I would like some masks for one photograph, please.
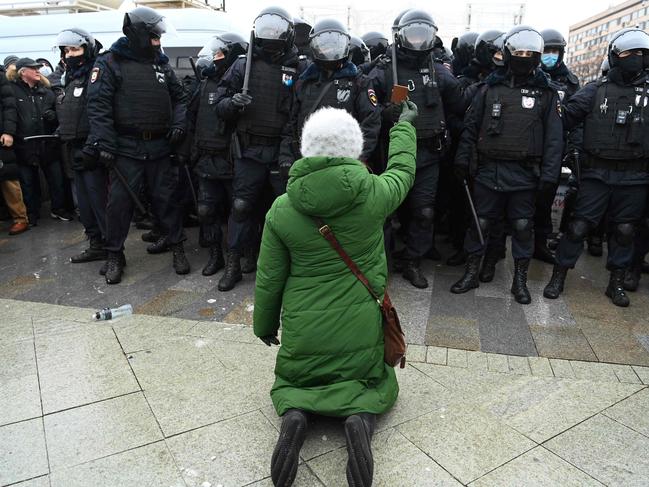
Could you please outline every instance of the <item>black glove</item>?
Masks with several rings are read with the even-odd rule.
[[[99,154],[99,162],[105,166],[105,167],[110,169],[111,168],[115,165],[115,155],[109,152],[100,149]]]
[[[170,129],[166,136],[166,137],[169,141],[171,145],[176,145],[182,141],[184,137],[185,134],[183,129],[177,128],[174,128]]]
[[[83,161],[83,166],[87,169],[94,169],[97,165],[99,156],[97,152],[93,147],[86,146],[81,150]]]
[[[270,347],[272,343],[273,344],[276,345],[280,345],[280,343],[276,335],[266,335],[268,336],[260,337],[260,338],[266,345]]]
[[[396,104],[392,103],[383,108],[382,113],[383,121],[388,125],[397,123],[401,114],[401,106]]]
[[[546,181],[540,181],[539,186],[539,192],[544,193],[556,192],[556,184]]]
[[[287,163],[280,163],[279,166],[279,173],[281,178],[285,181],[287,181],[289,177],[289,172],[292,165],[293,164]]]
[[[51,110],[45,110],[42,115],[43,119],[48,122],[52,122],[56,120],[56,113],[55,111],[50,109]]]
[[[453,168],[453,170],[454,174],[458,181],[462,182],[469,179],[469,169],[467,166],[463,165],[455,164]]]
[[[231,99],[233,105],[237,108],[242,109],[244,108],[252,102],[252,98],[250,95],[242,93],[236,93]]]

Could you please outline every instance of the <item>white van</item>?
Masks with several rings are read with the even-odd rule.
[[[57,14],[0,18],[0,62],[7,56],[12,54],[19,57],[42,58],[48,59],[55,66],[60,58],[60,50],[54,47],[57,34],[62,30],[72,27],[78,27],[90,32],[107,50],[115,40],[124,35],[121,30],[125,11],[121,9],[101,12],[66,14]],[[176,71],[179,78],[191,73],[190,56],[196,57],[197,53],[213,35],[226,31],[235,32],[247,38],[249,34],[241,31],[226,13],[208,9],[160,9],[159,11],[176,28],[177,36],[163,36],[162,43],[164,51],[170,58],[170,64]]]

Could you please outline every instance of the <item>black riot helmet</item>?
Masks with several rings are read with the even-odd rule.
[[[558,31],[554,29],[546,29],[541,31],[541,35],[544,41],[544,49],[552,48],[559,50],[559,57],[556,63],[556,66],[560,66],[563,61],[565,50],[567,44],[565,39],[563,35]]]
[[[493,64],[497,67],[504,67],[504,53],[503,55],[504,47],[504,41],[507,34],[503,33],[493,41],[493,45],[496,47],[496,51],[492,57]]]
[[[478,32],[467,32],[453,40],[451,48],[454,58],[459,66],[467,66],[474,57],[475,55],[475,47],[476,41],[479,36]]]
[[[254,28],[255,44],[271,51],[281,52],[291,48],[294,42],[295,31],[292,17],[285,9],[278,7],[268,7],[259,13],[254,22]]]
[[[174,28],[163,16],[153,9],[148,7],[138,7],[124,15],[122,31],[128,39],[131,47],[137,52],[147,55],[152,55],[156,49],[151,44],[151,39],[155,38],[159,39],[164,33],[175,32]]]
[[[506,64],[510,62],[512,56],[517,56],[517,53],[528,52],[534,53],[532,57],[538,57],[539,62],[544,49],[544,43],[543,38],[539,32],[531,27],[527,26],[517,26],[508,32],[504,39],[503,58]]]
[[[400,19],[396,36],[399,47],[413,51],[424,52],[432,50],[435,44],[437,31],[437,27],[432,17],[424,11],[414,9],[406,12]]]
[[[493,57],[499,50],[495,43],[496,40],[503,35],[503,32],[498,30],[489,30],[482,33],[476,38],[474,48],[474,56],[480,66],[486,69],[491,69],[493,66]]]
[[[298,17],[294,17],[293,21],[295,34],[294,37],[294,43],[298,50],[300,54],[307,54],[309,49],[310,34],[312,27],[309,23],[302,19]]]
[[[61,58],[65,58],[65,47],[84,47],[84,53],[83,57],[87,60],[95,58],[102,46],[99,42],[95,40],[93,36],[85,30],[76,27],[61,31],[57,36],[55,47],[59,47],[61,54]]]
[[[199,60],[207,61],[216,65],[221,66],[226,69],[231,65],[238,56],[246,53],[248,48],[248,41],[238,34],[230,32],[225,33],[214,36],[199,52],[198,55]]]
[[[310,36],[310,46],[314,62],[328,69],[334,70],[340,66],[342,61],[348,59],[350,48],[350,36],[347,30],[343,24],[337,20],[333,19],[323,19],[316,22],[312,29]]]
[[[620,66],[621,54],[627,51],[634,51],[643,50],[644,68],[649,67],[649,57],[647,54],[649,50],[649,34],[638,28],[627,28],[621,30],[613,35],[608,48],[608,59],[611,68]]]
[[[387,48],[389,43],[387,37],[381,33],[375,31],[371,31],[361,36],[361,38],[369,50],[371,59],[375,59],[387,52]]]
[[[361,38],[355,36],[351,36],[350,41],[349,60],[354,64],[358,66],[364,63],[370,62],[370,51]]]
[[[399,23],[401,19],[405,14],[411,10],[410,8],[402,11],[396,16],[393,22],[392,27],[393,31],[395,31],[398,29]]]

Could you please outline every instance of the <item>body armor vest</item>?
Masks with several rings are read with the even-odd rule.
[[[424,67],[415,68],[405,63],[398,63],[398,84],[409,87],[409,99],[415,103],[419,109],[419,114],[414,123],[418,139],[442,136],[446,130],[446,123],[443,103],[439,89],[437,76],[434,70],[434,62]],[[432,76],[429,65],[433,67]]]
[[[544,141],[544,89],[523,87],[513,88],[500,84],[487,88],[484,100],[484,112],[477,144],[477,150],[481,155],[491,159],[518,161],[529,159],[541,159],[543,155]]]
[[[219,152],[224,151],[228,148],[229,139],[225,129],[225,123],[216,115],[216,89],[219,82],[215,79],[206,79],[200,83],[200,98],[196,120],[194,139],[196,147],[200,150],[206,152]]]
[[[114,99],[114,121],[119,133],[120,128],[132,130],[162,133],[170,129],[172,120],[172,104],[167,82],[162,66],[125,59],[119,59],[119,67],[121,78],[121,82]]]
[[[56,108],[59,125],[58,133],[62,141],[70,141],[84,139],[89,135],[89,122],[86,109],[87,99],[87,76],[83,76],[72,81],[65,88],[64,96],[58,102]]]
[[[586,118],[584,124],[584,149],[587,154],[599,159],[624,160],[632,160],[649,158],[649,121],[645,120],[649,115],[647,107],[649,95],[649,81],[639,86],[621,86],[602,78],[598,83],[597,91],[591,112]]]
[[[355,78],[341,78],[332,80],[333,85],[329,87],[322,99],[315,108],[314,105],[323,90],[327,85],[328,81],[321,82],[317,81],[308,81],[301,84],[300,88],[303,95],[301,102],[300,112],[298,115],[298,131],[300,134],[307,118],[320,107],[333,107],[345,110],[353,116],[355,116],[355,102],[357,98],[359,90]]]
[[[238,120],[238,130],[247,134],[268,137],[280,137],[284,126],[288,123],[293,84],[297,81],[297,71],[296,66],[286,66],[270,63],[258,57],[253,59],[249,81],[249,91],[252,97],[252,101],[242,113]]]

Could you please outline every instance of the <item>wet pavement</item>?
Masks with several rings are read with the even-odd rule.
[[[425,290],[415,289],[397,275],[391,279],[390,290],[405,327],[408,341],[413,344],[522,356],[641,365],[649,365],[649,276],[644,277],[638,292],[631,294],[632,305],[627,309],[615,308],[603,294],[609,277],[604,269],[605,259],[584,254],[575,271],[569,273],[565,294],[553,302],[542,297],[542,289],[551,275],[551,266],[537,261],[531,264],[529,286],[534,301],[528,307],[517,304],[509,293],[513,267],[510,260],[499,262],[495,280],[463,295],[454,295],[449,292],[450,285],[461,276],[463,269],[429,261],[423,265],[431,286]],[[95,308],[131,303],[138,313],[195,320],[250,324],[253,306],[254,274],[244,275],[243,281],[231,292],[221,293],[216,288],[221,272],[209,278],[200,275],[207,258],[207,250],[197,246],[197,229],[188,228],[187,254],[193,270],[188,276],[176,276],[171,266],[171,254],[148,255],[140,236],[143,232],[132,227],[126,247],[127,267],[122,284],[109,287],[98,273],[101,263],[71,264],[68,259],[87,245],[79,222],[61,222],[43,218],[38,226],[19,236],[0,238],[0,297],[35,302]],[[452,251],[440,241],[438,247],[447,255]],[[6,222],[1,230],[6,235]]]

